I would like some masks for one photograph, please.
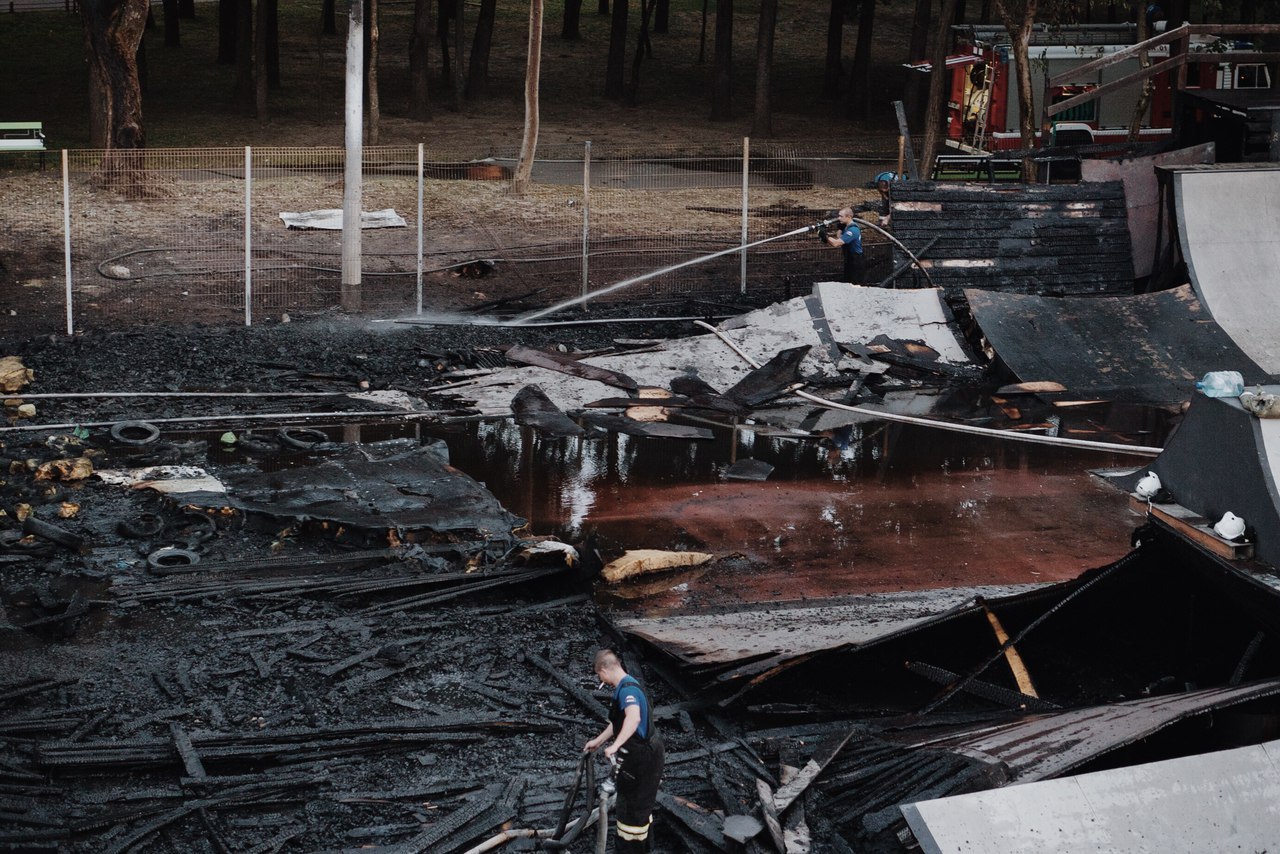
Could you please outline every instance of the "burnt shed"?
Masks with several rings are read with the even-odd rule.
[[[906,182],[894,185],[892,215],[894,235],[912,251],[929,245],[922,259],[935,286],[953,291],[966,287],[1045,296],[1109,294],[1133,294],[1134,279],[1123,184],[1116,182],[1067,185],[987,185],[976,183]]]

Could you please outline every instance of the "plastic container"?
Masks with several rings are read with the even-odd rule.
[[[1205,374],[1203,378],[1195,384],[1196,388],[1209,397],[1238,397],[1244,392],[1244,384],[1242,374],[1237,371],[1214,371]]]

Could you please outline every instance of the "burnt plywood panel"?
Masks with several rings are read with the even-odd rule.
[[[1124,187],[1134,276],[1143,277],[1151,275],[1155,251],[1159,210],[1159,187],[1155,169],[1165,166],[1214,163],[1216,149],[1211,142],[1201,145],[1145,157],[1100,160],[1086,159],[1081,162],[1082,180],[1092,183],[1121,181]]]
[[[1224,709],[1251,701],[1280,694],[1280,681],[1270,680],[1247,685],[1217,688],[1072,710],[1050,715],[1031,717],[1001,726],[987,726],[928,742],[933,747],[981,754],[1006,765],[1011,782],[1022,783],[1061,777],[1104,754],[1149,737],[1171,725],[1195,715]]]
[[[1246,520],[1257,559],[1274,567],[1280,566],[1280,419],[1259,419],[1244,409],[1237,398],[1211,398],[1196,393],[1185,418],[1157,460],[1117,482],[1131,492],[1140,476],[1153,470],[1178,504],[1214,522],[1229,510]],[[1280,394],[1280,386],[1266,386],[1263,391]]]
[[[1062,384],[1070,397],[1096,397],[1128,402],[1167,404],[1189,399],[1194,389],[1194,382],[1210,370],[1238,369],[1249,383],[1268,382],[1270,376],[1247,356],[1207,314],[1188,285],[1149,295],[1095,299],[1056,299],[978,290],[964,291],[982,333],[1009,369],[1023,381],[1054,381]]]
[[[935,241],[924,262],[935,286],[948,289],[978,288],[1025,294],[1060,295],[1128,294],[1133,292],[1133,268],[1123,185],[1117,182],[1070,185],[997,185],[906,182],[894,188],[893,229],[896,237],[910,249]]]

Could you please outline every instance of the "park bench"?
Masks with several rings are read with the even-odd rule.
[[[1014,182],[1022,180],[1021,165],[1020,161],[994,157],[988,153],[980,155],[937,155],[931,179],[937,181],[962,181]]]
[[[46,146],[41,122],[0,122],[0,153],[16,152],[14,153],[38,152],[40,156],[40,166],[43,171]]]

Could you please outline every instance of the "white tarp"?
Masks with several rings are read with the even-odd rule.
[[[305,212],[281,212],[279,216],[289,229],[342,230],[343,209],[322,209]],[[377,211],[361,212],[361,229],[401,227],[407,227],[406,221],[393,210],[390,208]]]

